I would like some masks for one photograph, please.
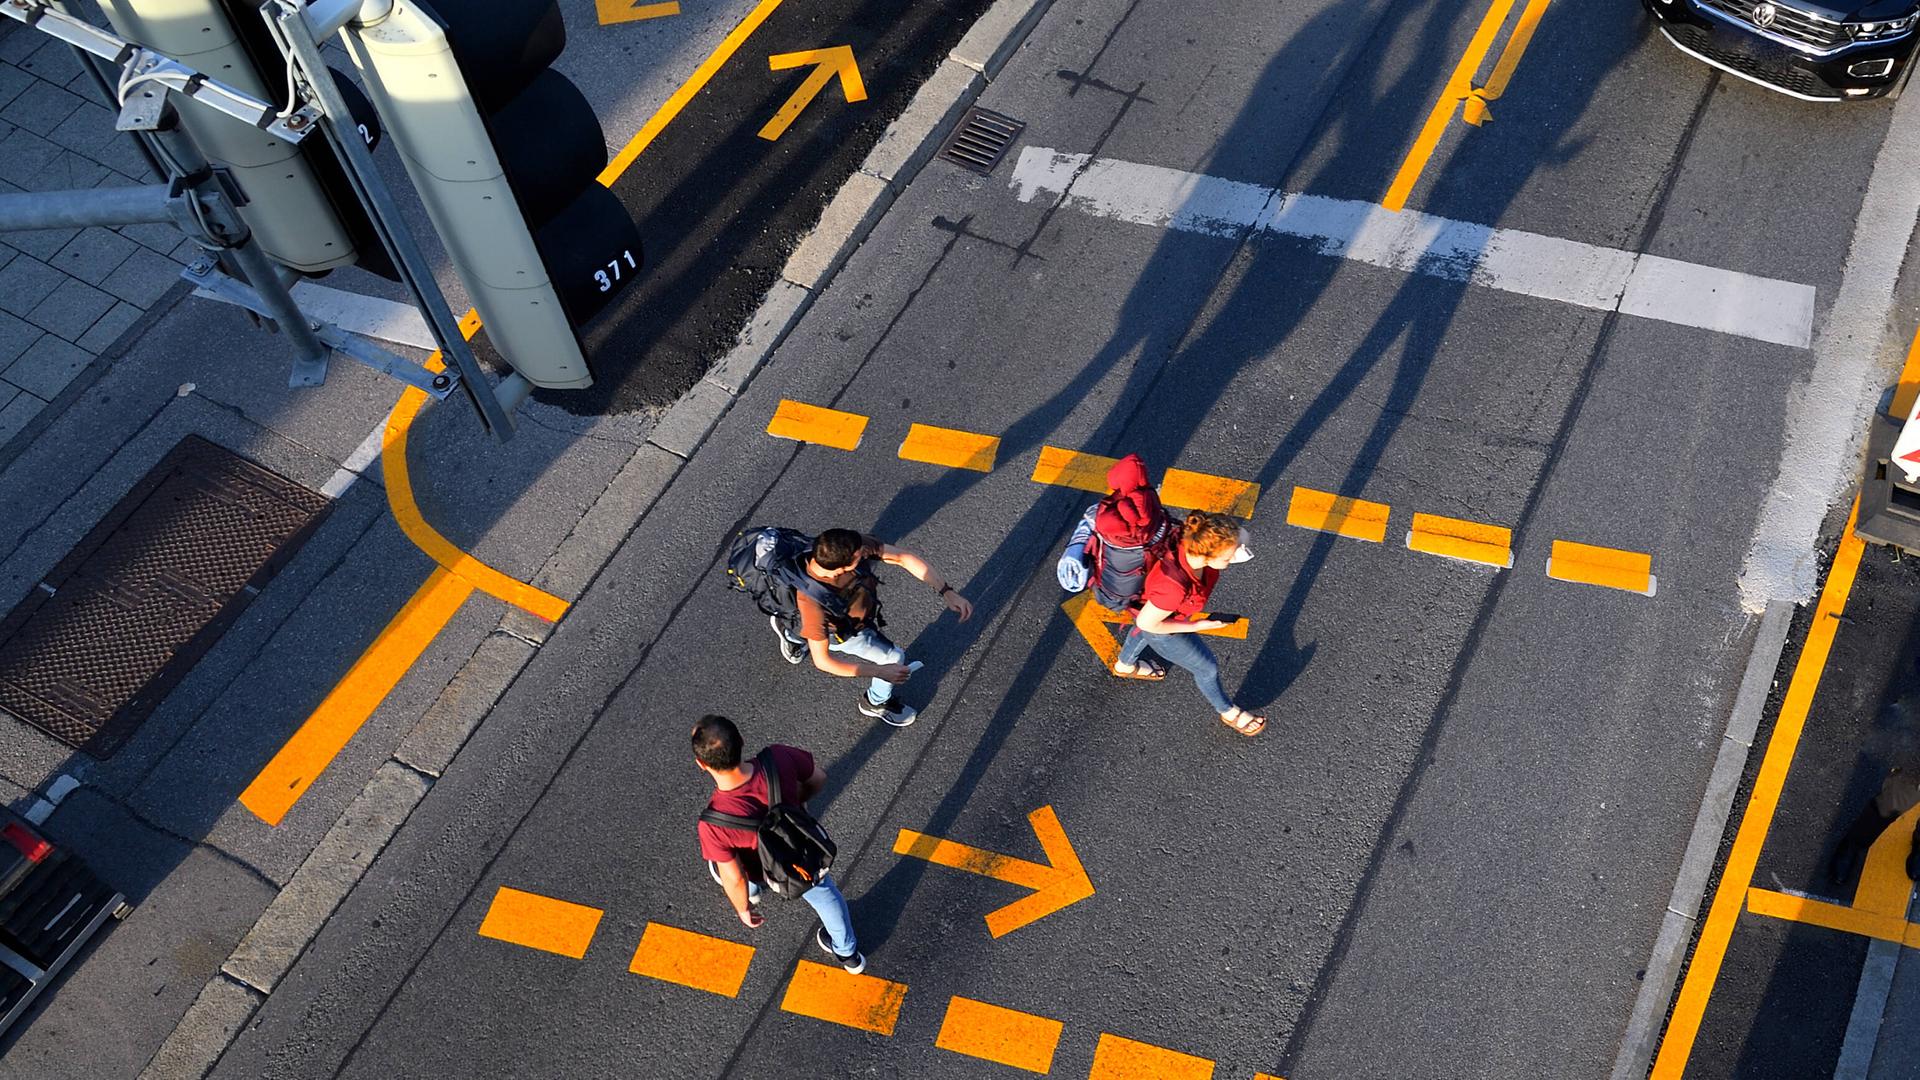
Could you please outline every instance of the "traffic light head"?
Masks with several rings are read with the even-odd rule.
[[[574,85],[549,67],[565,47],[564,25],[554,0],[451,0],[436,10],[416,0],[397,0],[383,18],[348,27],[348,46],[419,194],[498,351],[529,383],[546,388],[585,388],[593,380],[576,331],[636,275],[642,262],[638,230],[618,200],[597,181],[607,159],[604,137],[591,105]]]

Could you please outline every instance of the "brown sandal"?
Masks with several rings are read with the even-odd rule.
[[[1222,722],[1238,733],[1246,737],[1253,737],[1259,735],[1264,729],[1267,722],[1266,718],[1242,709],[1234,719],[1228,719],[1222,716]]]
[[[1154,661],[1144,657],[1135,663],[1133,672],[1123,672],[1118,670],[1117,666],[1109,666],[1110,673],[1119,678],[1146,681],[1161,681],[1165,679],[1167,672],[1165,668]]]

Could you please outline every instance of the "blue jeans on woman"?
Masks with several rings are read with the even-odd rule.
[[[1143,650],[1149,647],[1163,659],[1188,671],[1192,676],[1201,693],[1218,714],[1227,714],[1234,706],[1220,683],[1217,661],[1208,646],[1192,633],[1161,634],[1144,631],[1136,625],[1131,628],[1120,649],[1118,664],[1137,664]]]

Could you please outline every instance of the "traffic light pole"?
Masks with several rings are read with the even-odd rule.
[[[323,7],[310,8],[283,1],[264,5],[262,11],[288,50],[288,56],[305,93],[320,104],[320,124],[326,138],[347,165],[347,174],[418,308],[426,314],[443,356],[451,359],[460,376],[460,383],[486,427],[503,441],[515,430],[512,416],[489,382],[382,178],[364,141],[355,132],[343,133],[338,125],[350,114],[320,53],[319,38],[331,35],[363,11],[375,18],[393,5],[391,0],[365,0],[364,5],[347,0],[332,0]],[[306,15],[315,11],[317,27]]]

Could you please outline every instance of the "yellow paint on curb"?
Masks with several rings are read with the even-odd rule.
[[[1036,483],[1075,488],[1104,495],[1110,492],[1105,475],[1119,459],[1044,445],[1031,478]]]
[[[751,946],[681,929],[655,922],[649,922],[629,965],[629,972],[731,998],[738,996],[756,950]]]
[[[1159,491],[1160,497],[1167,506],[1229,514],[1246,519],[1252,518],[1262,485],[1255,482],[1178,469],[1168,469]]]
[[[956,996],[951,1001],[936,1040],[936,1046],[953,1052],[1044,1075],[1051,1071],[1053,1058],[1064,1027],[1060,1021]]]
[[[889,1036],[893,1033],[907,989],[906,985],[867,975],[853,975],[839,968],[800,960],[781,1004],[782,1010],[815,1019]]]
[[[965,431],[914,423],[898,451],[900,459],[983,472],[993,471],[1000,438]]]
[[[598,909],[503,886],[499,888],[479,929],[480,936],[578,959],[584,956],[604,912]]]
[[[1555,579],[1615,589],[1653,596],[1657,588],[1657,580],[1651,572],[1651,556],[1643,553],[1556,540],[1547,567],[1548,576]]]
[[[1216,1067],[1214,1061],[1103,1033],[1100,1037],[1088,1080],[1211,1080]]]
[[[1513,566],[1512,531],[1506,528],[1467,520],[1420,513],[1416,513],[1406,540],[1409,549],[1439,556],[1506,568]]]
[[[1296,486],[1288,509],[1287,524],[1378,543],[1384,541],[1390,510],[1389,505]]]
[[[849,451],[857,449],[869,420],[866,416],[789,400],[781,400],[766,429],[768,435]]]
[[[472,584],[437,567],[374,639],[348,671],[238,797],[242,805],[268,825],[275,827],[347,744],[473,592]]]

